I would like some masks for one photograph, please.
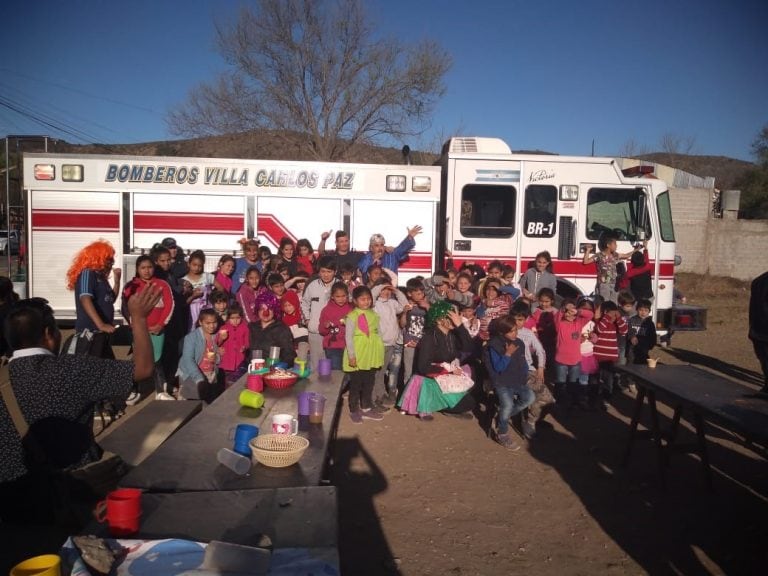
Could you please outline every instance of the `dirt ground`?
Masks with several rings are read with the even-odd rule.
[[[554,428],[544,429],[518,452],[510,453],[488,439],[479,419],[468,421],[438,415],[431,424],[392,411],[383,422],[354,426],[342,411],[332,480],[339,488],[340,544],[342,571],[345,575],[500,574],[558,575],[563,574],[763,574],[768,560],[768,467],[765,459],[739,445],[739,437],[709,424],[707,437],[715,490],[708,491],[697,456],[675,452],[668,469],[666,490],[661,488],[651,439],[638,440],[627,468],[619,466],[628,435],[633,395],[626,391],[613,398],[608,412],[571,413],[558,409],[548,418]],[[760,386],[759,368],[747,336],[748,285],[727,279],[680,275],[679,284],[691,303],[708,307],[708,331],[676,334],[670,348],[657,353],[664,363],[695,363],[737,380],[753,390]],[[677,442],[692,443],[696,438],[686,420]],[[671,411],[662,405],[662,426],[669,424]]]

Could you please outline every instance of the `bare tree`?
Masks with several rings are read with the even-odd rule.
[[[692,136],[683,136],[675,133],[667,132],[662,135],[660,139],[659,144],[663,152],[667,154],[673,163],[673,156],[682,154],[687,155],[692,153],[695,147],[696,142],[696,138]]]
[[[629,138],[620,148],[618,154],[620,157],[627,158],[635,158],[650,153],[650,151],[646,145],[638,143],[634,138]]]
[[[359,0],[257,0],[255,8],[243,7],[235,23],[216,27],[218,47],[233,71],[193,89],[187,101],[168,116],[169,129],[179,136],[197,136],[260,129],[273,129],[306,135],[308,152],[317,159],[341,160],[352,146],[388,135],[400,139],[422,133],[427,125],[437,99],[444,93],[443,78],[450,66],[450,56],[434,42],[426,41],[411,47],[391,39],[379,39],[366,18]]]

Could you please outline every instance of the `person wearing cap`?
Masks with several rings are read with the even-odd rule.
[[[407,228],[408,232],[406,236],[396,248],[389,252],[386,248],[384,235],[378,234],[373,234],[370,239],[369,246],[369,251],[362,257],[358,263],[358,267],[362,274],[364,281],[367,281],[367,271],[372,265],[377,264],[397,274],[399,268],[399,264],[406,258],[408,254],[415,246],[415,237],[423,231],[422,227],[416,224],[413,228]]]
[[[473,297],[471,293],[463,293],[457,290],[451,285],[447,271],[439,271],[430,278],[425,279],[423,283],[427,300],[432,303],[442,300],[449,300],[455,303],[461,307],[472,306],[473,302]]]
[[[473,348],[473,341],[463,323],[460,315],[448,301],[439,301],[431,305],[426,315],[426,327],[417,348],[415,373],[409,381],[397,405],[405,413],[418,415],[421,420],[430,422],[433,418],[432,413],[438,411],[468,419],[472,418],[471,412],[475,404],[473,397],[468,393],[472,386],[468,366],[457,367],[462,352],[471,352]],[[448,388],[437,380],[443,376],[452,376],[465,382],[467,386],[463,391],[458,387]]]
[[[161,245],[169,250],[171,257],[171,266],[169,272],[174,278],[179,279],[185,276],[188,271],[188,266],[183,254],[175,239],[171,237],[167,237],[162,240]]]

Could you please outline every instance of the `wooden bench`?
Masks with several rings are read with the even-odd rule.
[[[132,466],[137,466],[173,434],[201,411],[202,401],[165,401],[145,400],[138,410],[121,418],[105,429],[97,438],[100,445],[105,449],[120,455],[123,460]]]
[[[709,422],[742,436],[747,446],[759,444],[757,452],[765,457],[765,449],[768,445],[768,400],[760,397],[755,390],[711,372],[689,365],[659,365],[655,368],[639,365],[616,366],[616,370],[629,376],[635,383],[638,389],[630,430],[630,434],[623,461],[625,465],[629,460],[646,396],[650,410],[652,435],[657,448],[658,462],[662,485],[665,481],[665,468],[668,462],[668,450],[672,448],[677,436],[680,420],[684,409],[691,413],[697,439],[696,450],[701,459],[707,485],[712,487],[712,481],[705,436],[705,422]],[[656,402],[657,395],[674,409],[670,431],[665,435],[661,433]]]

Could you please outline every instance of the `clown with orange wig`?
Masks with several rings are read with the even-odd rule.
[[[121,277],[121,269],[113,268],[115,251],[112,245],[107,240],[98,240],[81,249],[75,256],[67,274],[67,288],[75,291],[76,320],[75,330],[78,335],[87,330],[93,333],[103,333],[110,334],[115,331],[114,320],[114,305],[120,285]],[[111,271],[115,286],[110,285],[108,278]]]

